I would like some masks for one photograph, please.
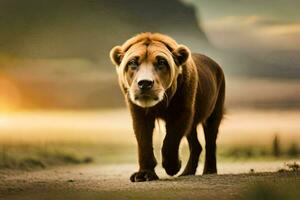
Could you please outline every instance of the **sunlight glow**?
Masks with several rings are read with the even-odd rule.
[[[13,111],[19,108],[21,104],[21,96],[19,91],[17,87],[10,81],[4,78],[0,77],[0,112],[6,112]]]

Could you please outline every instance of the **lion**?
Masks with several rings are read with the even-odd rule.
[[[163,141],[162,152],[162,165],[168,175],[172,176],[177,174],[181,168],[181,162],[179,158],[179,148],[182,138],[186,137],[189,145],[190,155],[185,168],[180,176],[195,175],[198,165],[199,157],[202,151],[202,147],[197,136],[197,126],[201,123],[204,130],[206,155],[203,174],[217,173],[216,150],[216,142],[218,131],[224,112],[225,86],[225,80],[223,71],[219,65],[210,58],[204,55],[190,52],[189,48],[183,45],[179,45],[175,40],[164,34],[147,32],[141,33],[129,39],[120,46],[115,46],[110,52],[110,57],[112,62],[116,67],[120,86],[131,114],[132,118],[133,127],[138,146],[138,156],[139,170],[131,175],[130,180],[133,182],[150,181],[159,179],[155,171],[155,167],[157,163],[153,151],[153,132],[155,125],[155,120],[160,119],[165,121],[166,131],[166,135]]]

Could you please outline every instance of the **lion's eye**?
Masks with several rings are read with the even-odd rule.
[[[157,69],[161,70],[166,68],[168,66],[168,62],[166,60],[161,58],[162,59],[158,59],[157,64]]]
[[[136,70],[138,68],[138,64],[137,60],[134,59],[134,60],[129,61],[128,63],[128,67],[132,70]]]

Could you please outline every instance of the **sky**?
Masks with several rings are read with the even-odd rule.
[[[194,5],[198,8],[198,17],[203,25],[208,37],[213,44],[224,49],[241,49],[245,51],[255,52],[260,51],[300,51],[300,11],[299,13],[300,4],[300,0],[213,0],[209,1],[205,0],[185,0],[185,1]]]

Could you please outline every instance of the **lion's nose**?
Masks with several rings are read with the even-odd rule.
[[[141,80],[139,81],[138,82],[138,86],[141,90],[145,90],[150,89],[153,87],[154,81],[152,80]]]

